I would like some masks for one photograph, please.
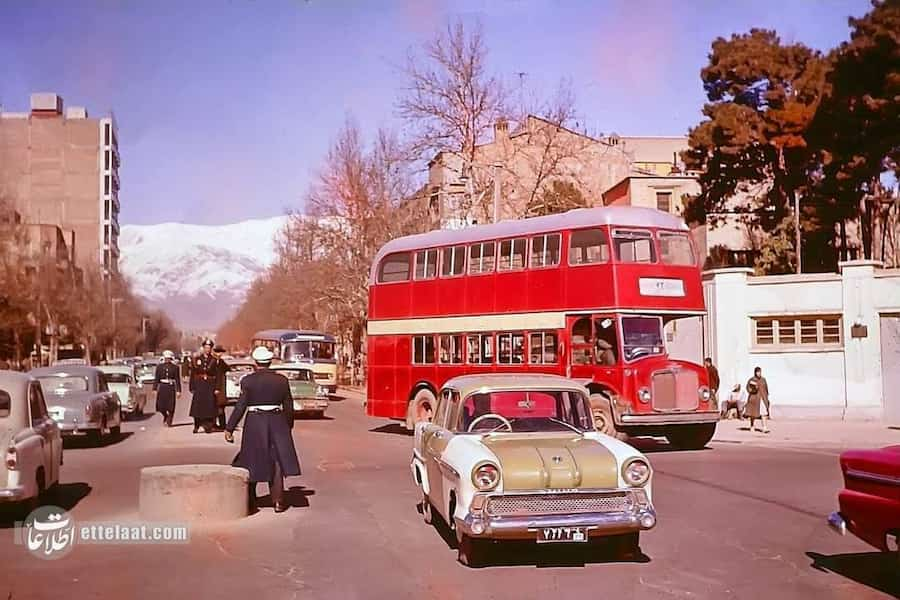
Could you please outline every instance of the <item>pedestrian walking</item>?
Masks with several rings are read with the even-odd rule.
[[[163,353],[163,362],[157,365],[152,389],[156,394],[156,411],[162,415],[164,426],[171,427],[178,397],[182,391],[179,366],[174,363],[174,353],[166,349]]]
[[[194,420],[194,426],[193,433],[197,433],[202,427],[207,434],[213,430],[214,421],[217,415],[217,408],[215,396],[215,380],[217,369],[217,362],[212,353],[214,345],[212,340],[207,339],[203,342],[201,354],[193,360],[189,388],[192,393],[192,399],[190,411],[190,415]]]
[[[214,390],[216,399],[217,411],[216,427],[220,430],[224,430],[226,426],[226,419],[225,410],[227,403],[227,382],[226,375],[230,368],[223,357],[227,349],[220,345],[216,345],[213,350],[213,354],[216,359],[216,372]]]
[[[765,419],[770,416],[770,408],[769,391],[767,381],[762,375],[762,369],[756,366],[753,377],[749,379],[746,385],[746,389],[748,396],[748,400],[745,412],[745,416],[750,417],[750,429],[755,431],[755,420],[759,418],[762,422],[762,433],[770,433]],[[762,408],[763,404],[765,408],[765,414],[763,414]]]
[[[720,378],[718,370],[713,363],[711,358],[707,357],[704,361],[708,376],[710,393],[714,405],[718,406],[718,391],[720,387]]]
[[[289,383],[285,377],[269,369],[274,354],[262,345],[253,350],[251,357],[256,362],[257,370],[241,379],[241,395],[227,423],[225,434],[226,441],[234,442],[233,433],[246,411],[246,419],[241,438],[241,447],[232,465],[249,470],[249,498],[251,511],[256,507],[255,487],[258,482],[268,482],[275,512],[282,512],[288,508],[284,498],[284,476],[301,475],[300,464],[292,438],[293,416],[293,404]]]

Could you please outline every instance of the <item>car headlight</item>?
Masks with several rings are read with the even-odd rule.
[[[328,394],[328,389],[323,386],[318,386],[316,392],[317,396],[327,396]]]
[[[638,393],[638,397],[641,402],[645,403],[649,403],[651,399],[651,391],[647,388],[641,388]]]
[[[623,479],[629,486],[636,487],[644,486],[649,481],[651,474],[651,468],[648,462],[642,458],[632,458],[624,463],[622,470]]]
[[[491,463],[481,463],[474,468],[472,474],[472,481],[476,488],[481,491],[490,491],[498,486],[500,479],[500,472],[497,466]]]
[[[711,396],[711,392],[709,388],[705,386],[703,386],[698,389],[699,399],[700,397],[701,401],[706,402],[710,400]]]

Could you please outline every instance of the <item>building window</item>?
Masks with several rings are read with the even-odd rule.
[[[111,162],[110,158],[111,154],[110,150],[106,150],[104,153],[104,167],[106,171],[110,170],[110,162]]]
[[[840,348],[842,341],[842,325],[840,316],[823,316],[811,315],[792,317],[753,317],[754,332],[753,345],[756,349],[768,350],[793,349]]]
[[[672,192],[656,192],[656,205],[658,210],[665,212],[671,212],[671,208]]]
[[[536,332],[529,335],[529,351],[531,364],[555,364],[559,361],[557,357],[558,345],[557,334],[553,332]]]
[[[531,238],[531,251],[530,262],[532,268],[537,268],[555,266],[559,264],[560,260],[561,235],[557,233],[538,236]]]
[[[524,333],[518,332],[502,333],[497,335],[497,348],[498,364],[522,364],[525,362],[524,355]]]
[[[480,274],[493,272],[495,264],[495,242],[485,242],[472,245],[469,248],[469,274]]]
[[[104,195],[109,195],[110,193],[110,177],[111,176],[108,175],[104,176]]]
[[[520,270],[525,268],[527,242],[525,238],[505,240],[500,242],[499,258],[497,268],[498,271]]]
[[[442,268],[441,275],[444,277],[450,277],[462,275],[465,270],[465,258],[466,250],[465,246],[457,246],[449,248],[442,249]]]
[[[570,236],[569,265],[590,264],[608,262],[610,255],[609,243],[605,231],[598,229],[590,229],[586,230],[573,231]]]
[[[489,364],[493,362],[493,338],[491,334],[474,334],[467,337],[467,358],[469,364]]]
[[[430,364],[435,364],[435,348],[434,337],[429,334],[424,336],[413,336],[413,354],[412,363],[415,365]]]
[[[619,262],[632,263],[656,263],[655,249],[650,231],[620,230],[613,231],[613,241],[615,249],[616,258]]]
[[[104,145],[109,146],[111,141],[111,124],[106,123],[104,127]]]
[[[439,338],[439,360],[440,364],[463,364],[463,335],[441,335]]]
[[[108,245],[110,240],[110,228],[107,224],[104,228],[104,243]]]
[[[110,206],[111,202],[107,199],[104,203],[104,219],[109,221],[110,217]]]
[[[410,274],[410,253],[396,253],[387,256],[382,260],[378,280],[379,283],[387,283],[408,281]]]
[[[435,277],[437,272],[437,263],[438,249],[431,249],[416,252],[416,261],[414,277],[415,280],[430,279]]]

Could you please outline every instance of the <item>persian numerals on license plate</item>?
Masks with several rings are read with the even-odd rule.
[[[678,279],[658,278],[645,278],[641,277],[639,281],[639,285],[640,295],[646,296],[685,297],[685,292],[683,280]]]
[[[577,542],[587,542],[588,538],[587,534],[584,528],[580,527],[545,527],[537,530],[537,543],[554,543]]]

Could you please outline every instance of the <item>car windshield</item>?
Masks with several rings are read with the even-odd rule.
[[[476,393],[467,397],[463,403],[458,430],[462,432],[486,433],[494,431],[501,432],[544,432],[587,431],[593,429],[593,425],[588,400],[583,394],[571,391],[540,391],[516,390],[498,392]]]
[[[304,369],[281,369],[275,371],[284,376],[289,380],[293,382],[294,381],[307,382],[312,381],[311,371]]]
[[[645,356],[660,355],[664,353],[664,347],[662,335],[662,325],[660,319],[655,317],[622,317],[623,346],[625,359],[631,361]]]
[[[330,360],[334,358],[334,343],[321,341],[296,341],[284,344],[284,353],[283,360],[287,362],[301,360]]]
[[[229,374],[243,374],[254,370],[253,365],[247,364],[233,364],[229,366]]]
[[[38,378],[44,394],[65,394],[71,392],[84,391],[88,391],[88,381],[86,377],[72,376],[51,376]]]
[[[124,373],[106,373],[105,376],[107,383],[116,384],[131,384],[131,377]]]

